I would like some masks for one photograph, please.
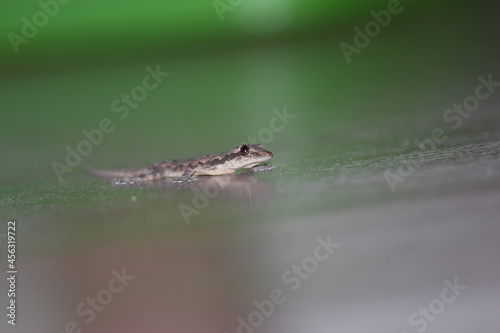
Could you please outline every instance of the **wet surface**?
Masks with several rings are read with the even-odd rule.
[[[173,74],[122,122],[108,105],[123,91],[129,90],[144,76],[144,64],[57,73],[52,76],[41,74],[1,83],[3,102],[18,112],[10,121],[24,126],[2,124],[4,134],[13,140],[3,142],[0,206],[3,221],[17,219],[19,325],[15,330],[0,320],[1,332],[59,332],[79,328],[84,332],[237,332],[287,332],[497,332],[500,289],[500,87],[467,116],[446,121],[445,112],[474,93],[482,77],[500,81],[496,58],[485,51],[473,59],[455,51],[464,45],[442,45],[440,41],[428,40],[428,47],[456,60],[454,64],[431,58],[419,71],[414,66],[420,54],[412,42],[429,35],[419,29],[404,43],[389,47],[383,37],[348,66],[339,54],[337,41],[323,40],[203,57],[174,57],[151,60],[148,65],[159,64]],[[228,149],[253,137],[274,153],[274,170],[217,177],[199,177],[189,185],[167,182],[124,184],[94,179],[84,173],[84,166],[131,168],[173,158],[184,158]],[[104,116],[113,120],[116,128],[59,183],[51,164],[55,161],[64,162],[67,145],[74,147],[83,139],[81,130],[94,128]],[[14,98],[20,90],[33,97],[30,101]],[[186,85],[198,97],[185,98]],[[0,284],[1,300],[7,292],[5,281]]]

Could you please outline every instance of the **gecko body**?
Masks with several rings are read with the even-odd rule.
[[[211,176],[231,174],[240,169],[248,169],[252,168],[258,164],[270,160],[274,155],[261,144],[244,144],[223,153],[208,155],[197,158],[193,158],[180,160],[170,160],[154,164],[148,167],[125,170],[100,170],[88,168],[88,172],[95,176],[100,178],[139,181],[143,180],[148,181],[169,178],[180,180],[186,180],[192,177],[203,175]]]

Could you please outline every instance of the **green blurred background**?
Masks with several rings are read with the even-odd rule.
[[[341,50],[341,42],[353,44],[355,26],[363,29],[373,18],[369,11],[386,11],[389,1],[259,0],[237,1],[70,1],[65,4],[44,0],[54,13],[26,43],[19,44],[17,53],[10,41],[13,32],[21,37],[25,16],[30,23],[43,6],[32,1],[3,2],[0,17],[0,114],[0,215],[3,222],[13,218],[21,221],[19,246],[24,253],[24,290],[19,291],[27,314],[36,314],[41,306],[26,307],[36,294],[50,304],[38,317],[20,319],[27,333],[39,328],[56,331],[70,318],[73,305],[106,282],[105,273],[121,264],[141,272],[134,297],[116,307],[109,321],[95,321],[90,332],[126,331],[127,323],[141,332],[167,326],[174,331],[220,331],[234,324],[234,319],[251,300],[267,290],[292,261],[301,260],[309,251],[295,251],[297,244],[309,244],[317,235],[331,232],[384,240],[400,257],[393,258],[384,248],[358,249],[373,260],[361,259],[359,271],[348,264],[359,259],[355,254],[345,254],[335,270],[323,274],[307,302],[321,300],[334,307],[336,298],[322,299],[338,269],[343,272],[335,288],[351,291],[384,279],[389,294],[404,289],[402,278],[424,288],[461,270],[467,277],[469,266],[459,263],[442,266],[446,255],[427,265],[424,259],[417,266],[424,276],[384,265],[389,255],[400,268],[413,255],[423,259],[432,245],[419,244],[410,249],[377,233],[407,232],[409,226],[457,222],[470,211],[479,214],[462,221],[491,223],[499,211],[492,206],[498,190],[499,95],[497,91],[456,131],[443,122],[443,112],[475,91],[478,76],[499,78],[499,53],[498,6],[495,1],[402,1],[399,13],[348,63]],[[285,109],[295,117],[265,145],[275,154],[276,171],[233,182],[235,186],[215,199],[187,225],[178,208],[194,199],[191,189],[118,186],[88,177],[83,167],[132,168],[168,159],[190,157],[226,151],[269,127],[275,109]],[[96,129],[103,118],[111,119],[115,127],[60,183],[51,165],[55,162],[65,163],[67,145],[74,148],[84,137],[81,131]],[[111,110],[113,102],[142,83],[149,66],[170,74],[123,120]],[[419,160],[419,171],[391,193],[383,174],[388,169],[396,169],[407,159]],[[201,293],[206,304],[191,311],[200,321],[176,321],[191,305],[177,286],[190,281],[200,288],[185,293],[194,299]],[[435,127],[445,127],[448,140],[434,152],[420,152],[414,141],[428,138]],[[209,274],[208,280],[188,280],[192,271],[172,277],[170,266]],[[138,314],[128,302],[142,302],[148,294],[148,315]],[[471,252],[488,259],[496,247],[486,250],[470,245]],[[245,276],[241,284],[234,283],[223,271]],[[368,305],[367,299],[345,296],[344,301]],[[266,257],[272,253],[277,273],[267,267]],[[212,315],[205,315],[214,300],[220,303]],[[390,331],[387,321],[379,321],[378,331]],[[220,16],[214,4],[231,7]],[[276,331],[293,332],[278,322]],[[80,281],[102,273],[101,280]],[[398,318],[404,318],[415,306],[411,305]],[[488,327],[491,317],[477,318]],[[420,236],[432,235],[434,229],[425,229]],[[381,267],[394,274],[388,280]],[[472,210],[462,202],[479,204]],[[187,303],[172,310],[180,299]],[[457,239],[450,239],[449,246],[456,246]],[[476,195],[466,200],[461,197],[471,193]],[[162,318],[167,307],[171,314]],[[428,241],[437,244],[441,237]]]
[[[256,133],[267,123],[272,109],[286,105],[293,114],[301,113],[298,121],[276,138],[275,145],[314,138],[313,134],[349,132],[349,125],[361,129],[364,123],[383,121],[381,116],[388,114],[413,117],[430,109],[442,110],[448,107],[446,97],[452,99],[484,70],[489,73],[496,60],[494,11],[489,3],[415,1],[401,4],[403,9],[360,54],[353,54],[351,64],[347,63],[339,47],[340,42],[353,43],[355,25],[362,27],[372,19],[369,11],[387,8],[387,1],[349,3],[341,1],[283,1],[244,1],[224,13],[224,20],[220,20],[213,3],[208,1],[132,2],[109,3],[72,1],[57,8],[55,16],[15,52],[8,38],[3,39],[1,51],[2,137],[2,184],[13,184],[54,179],[50,163],[65,158],[65,145],[75,146],[82,138],[82,129],[92,130],[104,116],[116,120],[117,114],[111,113],[111,102],[142,82],[146,66],[159,66],[171,76],[148,96],[85,160],[83,164],[133,165],[138,162],[149,162],[185,154],[194,155],[227,149]],[[21,36],[24,16],[31,22],[41,8],[39,2],[5,3],[0,28],[4,37],[13,32]],[[457,87],[449,88],[448,82],[456,82]]]

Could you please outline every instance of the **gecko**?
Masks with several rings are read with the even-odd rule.
[[[250,169],[261,163],[269,160],[273,157],[273,153],[269,151],[261,144],[243,144],[224,153],[208,155],[197,158],[193,158],[178,160],[169,160],[154,164],[146,167],[126,170],[100,170],[92,168],[87,168],[88,173],[100,178],[131,181],[147,181],[171,178],[175,181],[182,182],[200,175],[211,176],[232,174],[239,169]]]

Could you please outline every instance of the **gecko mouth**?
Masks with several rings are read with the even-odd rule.
[[[252,168],[261,163],[265,162],[269,160],[273,157],[272,153],[268,152],[271,154],[268,156],[262,157],[260,160],[246,165],[242,168],[248,169]]]
[[[263,162],[254,162],[256,163],[249,164],[244,166],[245,169],[249,169],[254,167],[259,164]]]

